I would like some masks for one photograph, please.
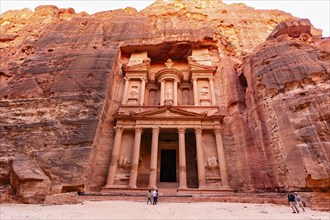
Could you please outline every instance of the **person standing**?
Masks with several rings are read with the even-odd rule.
[[[297,208],[300,207],[303,211],[304,213],[305,211],[305,210],[302,204],[302,203],[300,195],[296,192],[295,193],[295,200]]]
[[[288,197],[288,201],[293,211],[293,213],[299,213],[299,211],[297,207],[296,208],[295,199],[295,195],[291,192],[289,192]]]
[[[147,193],[147,206],[150,200],[150,204],[152,205],[153,204],[152,199],[151,201],[152,195],[151,191],[150,189]]]
[[[156,205],[158,203],[159,193],[158,194],[158,189],[156,189]]]
[[[154,189],[153,194],[153,205],[156,205],[157,203],[157,193],[156,189]]]

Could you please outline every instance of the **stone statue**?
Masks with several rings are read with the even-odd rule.
[[[128,169],[131,167],[131,163],[127,156],[121,156],[118,162],[118,166],[119,168]]]
[[[139,94],[138,87],[136,86],[132,86],[129,92],[130,98],[134,98],[137,99]]]
[[[170,85],[166,87],[165,96],[165,97],[167,100],[172,99],[172,86]]]
[[[200,93],[202,97],[206,97],[207,96],[209,92],[208,91],[208,87],[207,86],[203,86],[200,92]]]
[[[209,169],[215,169],[219,167],[218,161],[216,157],[212,156],[209,156],[206,162],[206,167]]]

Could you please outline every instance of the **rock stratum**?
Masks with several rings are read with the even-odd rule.
[[[330,108],[329,83],[330,61],[330,39],[322,36],[321,30],[314,28],[307,19],[299,19],[279,10],[256,10],[243,4],[226,4],[219,1],[157,1],[139,13],[133,8],[101,12],[91,15],[84,13],[75,13],[74,9],[60,9],[54,6],[38,6],[34,12],[26,9],[1,13],[0,59],[0,186],[12,188],[10,192],[26,202],[40,202],[47,195],[63,192],[68,192],[83,188],[87,191],[100,191],[105,183],[111,152],[113,115],[120,105],[119,79],[122,67],[117,57],[127,48],[152,47],[158,52],[150,59],[155,60],[169,56],[174,58],[190,52],[185,44],[210,45],[218,50],[220,59],[217,68],[221,70],[222,103],[228,109],[223,126],[223,139],[228,167],[230,186],[238,192],[274,192],[290,190],[311,191],[329,191],[330,185]]]

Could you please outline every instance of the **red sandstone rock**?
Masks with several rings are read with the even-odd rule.
[[[60,194],[56,194],[50,195],[46,197],[44,203],[42,204],[49,205],[56,205],[71,204],[75,204],[82,203],[78,200],[78,196],[77,193],[62,193]]]
[[[47,195],[51,183],[52,193],[60,193],[63,187],[85,184],[89,190],[98,191],[104,186],[110,161],[114,121],[113,117],[121,101],[122,77],[119,60],[119,54],[123,57],[142,48],[148,48],[151,60],[161,63],[170,56],[180,60],[190,55],[192,47],[210,48],[220,59],[213,61],[218,67],[219,80],[215,84],[221,95],[220,108],[225,108],[228,113],[224,120],[223,138],[228,166],[230,186],[239,191],[258,191],[315,188],[305,182],[309,174],[313,180],[322,179],[325,183],[329,178],[329,116],[329,51],[330,39],[318,37],[320,31],[311,26],[309,22],[297,20],[288,14],[277,10],[255,10],[242,4],[227,5],[219,1],[158,1],[139,13],[131,8],[88,15],[84,13],[76,14],[73,9],[59,9],[53,6],[40,6],[33,12],[27,10],[6,12],[0,16],[1,31],[0,44],[0,133],[0,156],[6,158],[20,154],[33,155],[38,163],[38,175],[30,179],[20,165],[23,161],[14,161],[14,172],[20,174],[13,179],[13,186],[25,197],[37,195],[39,184],[43,186],[42,194]],[[8,173],[8,165],[2,163],[0,173]],[[52,178],[50,182],[41,170],[48,170]],[[289,18],[289,22],[276,26]],[[7,175],[2,175],[4,184]],[[23,184],[21,180],[29,181]]]
[[[291,21],[285,21],[281,23],[277,26],[276,27],[267,39],[272,39],[285,34],[291,37],[297,38],[301,36],[302,32],[303,33],[310,35],[311,35],[311,24],[309,20],[307,19],[299,19],[301,20]]]
[[[329,146],[327,142],[328,136],[327,128],[329,98],[326,94],[329,90],[329,60],[323,58],[330,52],[329,48],[317,49],[316,45],[321,43],[327,45],[330,40],[326,39],[315,42],[295,38],[300,35],[297,32],[294,38],[288,37],[284,40],[280,39],[275,42],[268,41],[261,45],[249,56],[244,59],[241,71],[244,81],[242,87],[246,89],[245,102],[241,115],[233,115],[228,119],[228,126],[236,132],[237,127],[244,126],[243,146],[239,145],[246,153],[243,160],[248,166],[249,172],[242,172],[243,178],[247,182],[268,188],[277,187],[305,188],[310,186],[305,179],[309,175],[316,179],[323,179],[325,186],[329,178]],[[228,149],[230,154],[236,154],[236,152]],[[255,156],[261,152],[264,156]],[[300,34],[306,32],[302,29]],[[234,165],[230,168],[239,166]],[[228,144],[234,141],[230,140]],[[240,164],[240,162],[231,161]]]
[[[29,159],[25,156],[15,156],[17,157],[13,160],[10,178],[11,185],[13,189],[14,194],[19,197],[21,201],[29,203],[33,203],[38,202],[36,203],[43,201],[50,191],[51,183],[50,179],[44,173],[36,162]]]

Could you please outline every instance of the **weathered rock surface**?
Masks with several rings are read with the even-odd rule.
[[[241,85],[241,90],[245,91],[245,95],[240,97],[236,96],[231,99],[233,112],[226,120],[229,134],[233,133],[240,134],[236,136],[228,135],[226,146],[233,146],[227,149],[232,169],[230,173],[239,175],[231,178],[241,181],[236,185],[247,189],[260,188],[278,189],[287,188],[295,189],[299,188],[304,189],[311,187],[307,180],[308,175],[321,181],[318,185],[324,189],[329,189],[329,122],[329,79],[329,46],[320,48],[319,45],[329,45],[330,39],[320,39],[316,41],[309,37],[304,36],[305,30],[299,35],[291,39],[286,32],[281,36],[258,46],[252,54],[244,58],[242,66],[237,72],[241,81],[235,82]],[[237,154],[237,150],[245,153]]]
[[[287,34],[289,37],[293,37],[295,38],[300,37],[301,34],[304,33],[308,35],[311,35],[311,24],[309,20],[307,19],[299,19],[301,20],[291,21],[286,21],[279,24],[272,32],[267,39],[273,39],[281,35]]]
[[[1,33],[0,46],[0,134],[0,158],[9,158],[23,153],[38,162],[39,178],[26,178],[24,169],[19,169],[25,162],[17,159],[13,162],[19,171],[18,177],[14,179],[13,185],[21,196],[34,194],[41,183],[44,194],[62,192],[62,188],[68,188],[85,184],[88,190],[98,191],[105,183],[113,138],[112,117],[119,105],[123,84],[120,80],[121,73],[117,55],[131,48],[139,49],[140,45],[155,48],[149,58],[163,60],[169,55],[174,58],[184,56],[192,51],[188,45],[212,45],[219,50],[219,68],[222,72],[222,104],[227,105],[229,113],[225,119],[223,136],[230,176],[230,186],[239,191],[255,191],[317,188],[306,183],[308,174],[314,180],[328,181],[330,173],[329,95],[330,39],[320,37],[321,31],[316,29],[306,20],[299,20],[286,13],[276,10],[256,10],[241,4],[228,5],[218,1],[158,1],[140,12],[132,8],[102,12],[91,15],[84,13],[76,14],[73,9],[59,9],[53,6],[38,6],[34,12],[27,10],[6,12],[0,16]],[[2,162],[0,167],[1,183],[8,184],[9,163]],[[40,171],[47,171],[47,177]]]
[[[24,202],[31,203],[39,202],[43,201],[50,191],[51,186],[51,182],[49,178],[35,161],[31,160],[26,156],[21,156],[19,155],[13,160],[11,172],[10,176],[10,180],[13,192],[13,194],[18,196],[20,200]]]
[[[43,204],[48,205],[55,205],[72,204],[76,204],[81,203],[78,198],[78,197],[77,193],[63,193],[59,194],[56,194],[50,195],[45,198],[45,200]]]

